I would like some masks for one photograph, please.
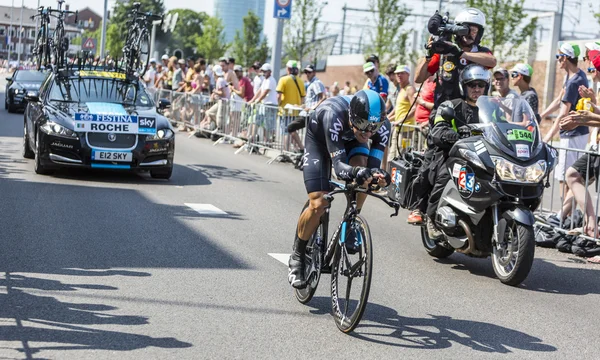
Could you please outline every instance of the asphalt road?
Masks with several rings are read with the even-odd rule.
[[[390,208],[371,200],[363,212],[369,221],[374,241],[374,273],[369,303],[363,320],[352,336],[339,333],[331,317],[327,275],[309,306],[297,303],[287,282],[287,267],[268,253],[290,253],[297,216],[305,198],[301,173],[287,164],[268,164],[263,156],[233,153],[232,146],[177,134],[176,164],[171,181],[157,181],[145,175],[83,171],[61,171],[52,176],[35,175],[32,161],[20,157],[23,114],[10,115],[0,110],[0,359],[293,359],[326,358],[399,359],[596,359],[600,293],[600,267],[587,264],[574,256],[538,248],[533,270],[520,287],[503,286],[495,277],[489,259],[473,259],[457,253],[444,261],[433,260],[422,248],[418,229],[405,224],[406,212],[390,220]],[[217,208],[227,214],[202,214],[191,207]],[[342,200],[333,204],[338,212]]]

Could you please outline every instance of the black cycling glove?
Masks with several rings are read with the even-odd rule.
[[[378,168],[374,168],[370,170],[372,175],[379,174],[384,175],[384,177],[386,184],[385,186],[388,186],[391,182],[391,178],[390,174],[386,171],[382,169]],[[373,180],[376,182],[377,182],[375,179]]]
[[[372,170],[365,167],[354,167],[353,172],[355,180],[357,184],[362,185],[372,176],[371,171]]]
[[[446,133],[442,135],[442,140],[449,143],[453,143],[457,142],[460,138],[460,136],[457,132],[453,131],[447,131]]]

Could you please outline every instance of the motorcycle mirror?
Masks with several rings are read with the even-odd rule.
[[[455,113],[454,108],[447,106],[446,106],[441,109],[441,115],[444,120],[449,122],[453,120],[455,117]]]

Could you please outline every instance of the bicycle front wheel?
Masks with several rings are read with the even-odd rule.
[[[354,330],[359,323],[365,310],[368,299],[370,289],[373,258],[371,234],[365,218],[357,214],[354,223],[347,223],[345,241],[355,241],[357,245],[353,248],[356,252],[349,253],[345,245],[338,246],[333,260],[331,287],[331,294],[333,314],[337,326],[343,333],[348,333]],[[340,233],[335,241],[339,241]]]
[[[137,42],[138,46],[137,57],[136,55],[134,66],[134,70],[138,73],[140,77],[143,77],[147,69],[150,55],[150,44],[148,31],[142,30],[139,37]]]

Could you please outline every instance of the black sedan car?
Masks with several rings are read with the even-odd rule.
[[[25,94],[28,102],[24,117],[23,157],[35,159],[34,171],[39,174],[47,174],[58,168],[65,167],[77,167],[131,170],[148,170],[153,178],[169,179],[172,173],[175,141],[173,128],[167,119],[160,113],[170,105],[168,101],[159,101],[158,107],[139,81],[127,79],[125,74],[116,72],[81,70],[69,70],[57,74],[51,73],[41,86],[39,93],[31,92]]]
[[[44,71],[28,70],[22,70],[18,69],[11,76],[6,78],[7,82],[5,93],[5,108],[10,113],[16,112],[18,110],[23,110],[26,106],[25,94],[29,91],[38,91],[42,83],[48,74]]]

